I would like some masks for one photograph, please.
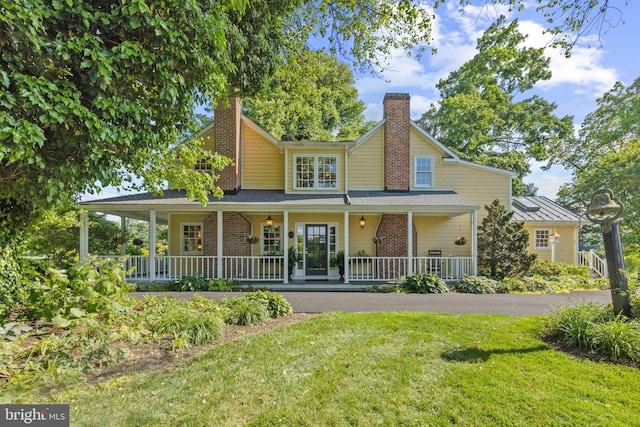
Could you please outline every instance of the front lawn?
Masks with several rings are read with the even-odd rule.
[[[198,358],[171,370],[130,376],[54,397],[52,401],[71,403],[71,425],[103,426],[178,425],[198,426],[281,425],[400,425],[418,426],[553,425],[640,425],[640,385],[638,369],[578,359],[552,349],[537,338],[544,321],[544,317],[516,317],[489,315],[455,315],[420,313],[385,313],[333,314],[318,315],[305,322],[218,346]]]

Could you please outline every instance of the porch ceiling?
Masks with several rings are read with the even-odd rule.
[[[391,213],[411,211],[417,214],[438,214],[457,215],[481,209],[478,205],[452,191],[395,192],[375,191],[352,191],[347,195],[338,193],[290,194],[275,190],[242,190],[235,194],[227,194],[221,200],[210,197],[208,206],[203,206],[197,202],[186,198],[183,190],[166,190],[162,196],[154,196],[149,193],[144,193],[83,202],[79,204],[86,209],[114,215],[149,220],[149,210],[156,210],[158,221],[167,221],[169,212],[190,212],[223,210],[228,211],[237,210],[255,212],[286,210],[291,212],[316,211],[334,212],[338,211],[379,212]]]

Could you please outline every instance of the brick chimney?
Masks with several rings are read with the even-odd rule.
[[[410,183],[410,95],[405,93],[386,93],[383,103],[384,111],[385,126],[384,133],[384,183],[385,191],[409,191]]]
[[[242,104],[239,98],[231,98],[227,100],[220,100],[214,111],[214,145],[215,149],[219,154],[232,159],[233,164],[220,171],[216,171],[220,176],[218,184],[227,194],[232,194],[238,191],[241,187],[240,174],[240,120]]]

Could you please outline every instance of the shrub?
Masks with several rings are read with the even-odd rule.
[[[524,277],[523,282],[527,292],[532,293],[557,293],[557,282],[553,282],[541,276],[534,276],[532,277]]]
[[[261,322],[269,318],[269,312],[265,305],[254,299],[250,299],[242,297],[235,297],[233,298],[221,300],[221,304],[229,309],[226,315],[225,322],[229,324],[238,325],[247,325]]]
[[[208,280],[200,275],[196,274],[197,275],[184,276],[179,280],[175,281],[174,289],[178,291],[189,291],[193,292],[200,291],[208,291]]]
[[[29,299],[32,306],[31,317],[55,320],[59,327],[68,327],[72,321],[88,316],[98,316],[103,320],[110,320],[117,314],[127,310],[135,301],[127,294],[133,287],[125,281],[123,267],[118,261],[89,259],[86,263],[78,263],[69,270],[68,274],[52,269],[32,278],[36,284],[31,288]]]
[[[207,286],[207,291],[220,291],[218,292],[232,291],[234,282],[232,279],[219,278],[221,279],[213,279],[208,281]]]
[[[455,290],[462,293],[483,294],[494,294],[499,285],[499,282],[490,278],[482,276],[466,276],[455,285]]]
[[[614,361],[618,361],[621,357],[625,357],[632,361],[636,362],[640,361],[640,323],[636,322],[632,322],[622,316],[618,315],[612,320],[605,323],[597,324],[593,324],[590,331],[592,335],[592,349],[600,353],[609,355]]]
[[[175,290],[174,284],[169,282],[161,283],[154,281],[150,282],[136,283],[135,286],[135,290],[141,292],[162,292]]]
[[[415,274],[410,276],[406,276],[400,280],[399,285],[408,292],[425,294],[426,293],[445,293],[449,291],[444,280],[432,274]]]
[[[571,306],[558,306],[544,325],[544,334],[550,337],[557,339],[566,344],[583,349],[590,349],[592,346],[592,335],[590,330],[594,324],[604,323],[614,319],[613,312],[611,306],[600,305],[589,302]]]
[[[498,285],[498,289],[496,289],[496,293],[523,293],[527,291],[526,287],[522,279],[518,277],[510,277],[502,280]]]
[[[144,305],[148,312],[146,318],[151,332],[158,335],[167,334],[172,335],[174,348],[184,348],[193,345],[199,345],[217,340],[221,337],[224,330],[224,323],[219,311],[204,311],[200,309],[202,301],[198,300],[190,302],[176,300],[175,298],[167,297],[159,298],[149,297],[144,300]]]
[[[257,291],[246,294],[246,298],[260,302],[261,304],[265,306],[271,318],[275,318],[289,315],[294,311],[288,301],[281,295],[273,292],[265,291]]]

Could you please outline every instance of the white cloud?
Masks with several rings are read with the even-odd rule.
[[[524,178],[525,183],[533,183],[538,189],[537,195],[544,196],[555,199],[558,191],[562,185],[571,182],[571,176],[570,172],[563,168],[558,166],[553,166],[547,171],[542,170],[541,166],[545,163],[533,161],[531,163],[531,173]]]
[[[550,59],[550,69],[552,73],[551,79],[536,84],[541,89],[546,90],[567,84],[575,85],[574,93],[579,94],[589,93],[595,98],[611,88],[617,79],[617,73],[615,69],[601,65],[605,51],[603,49],[581,46],[574,47],[569,58],[565,56],[562,49],[548,47],[553,37],[544,33],[544,27],[536,22],[526,20],[520,22],[520,31],[529,36],[524,44],[533,47],[542,47],[546,46],[545,53]]]

